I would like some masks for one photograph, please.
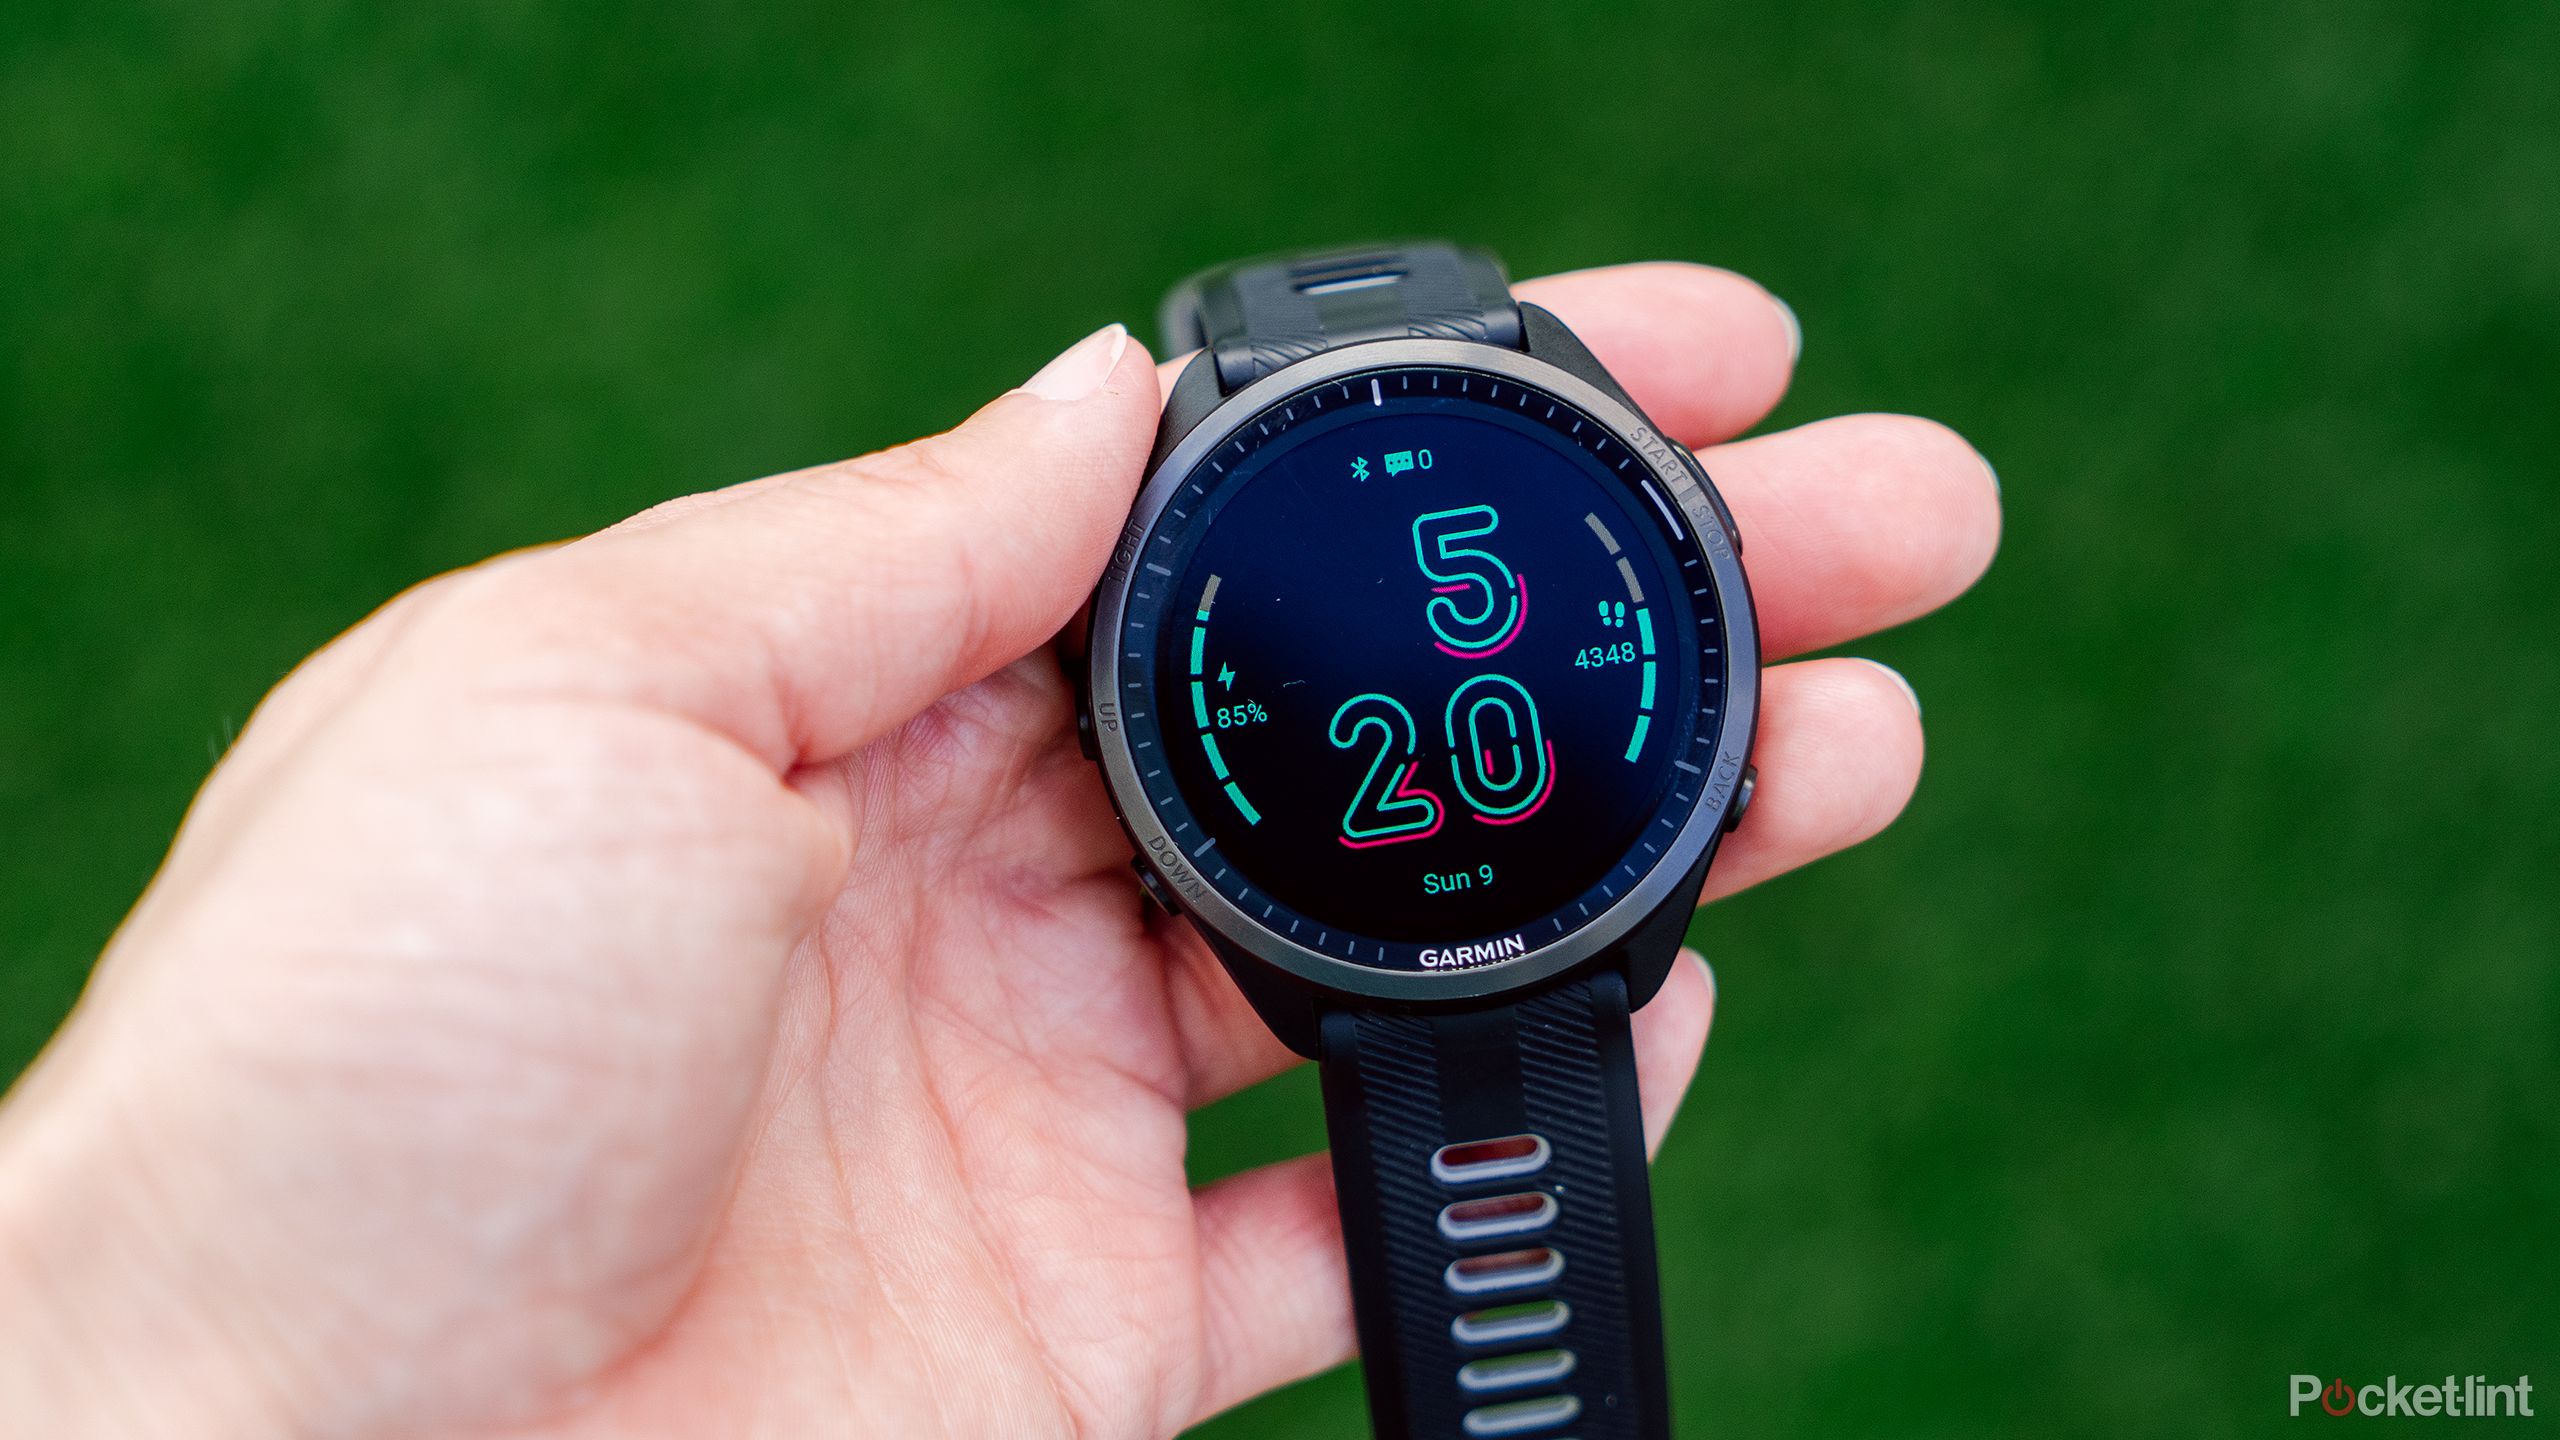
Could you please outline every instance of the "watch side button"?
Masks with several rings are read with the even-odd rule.
[[[1711,481],[1704,487],[1714,509],[1732,540],[1734,552],[1737,559],[1744,554],[1745,546],[1743,535],[1729,508]]]
[[[1131,865],[1149,901],[1168,915],[1176,915],[1180,913],[1164,880],[1142,858],[1132,857]]]
[[[1075,686],[1074,702],[1075,728],[1079,747],[1086,760],[1098,762],[1100,758],[1096,731],[1089,699],[1083,686]]]
[[[1730,802],[1722,824],[1722,830],[1729,833],[1738,827],[1751,803],[1756,790],[1756,766],[1746,766],[1741,779]]]

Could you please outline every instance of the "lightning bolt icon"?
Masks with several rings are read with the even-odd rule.
[[[1222,665],[1218,678],[1223,690],[1230,690],[1235,673],[1230,665]]]

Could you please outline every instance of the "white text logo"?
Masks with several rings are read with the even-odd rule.
[[[1423,968],[1461,968],[1485,964],[1525,953],[1527,947],[1523,938],[1515,934],[1503,939],[1441,949],[1424,947],[1419,953],[1419,962]]]
[[[2513,1383],[2491,1384],[2485,1376],[2445,1376],[2441,1382],[2403,1385],[2394,1375],[2380,1383],[2357,1386],[2340,1377],[2325,1382],[2317,1375],[2295,1374],[2291,1378],[2290,1415],[2299,1416],[2316,1403],[2316,1413],[2338,1416],[2494,1417],[2498,1416],[2533,1417],[2530,1378],[2521,1375]]]

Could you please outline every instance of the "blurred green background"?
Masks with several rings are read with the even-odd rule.
[[[549,6],[14,3],[0,26],[0,1080],[40,1047],[242,717],[294,661],[408,582],[500,549],[590,529],[666,496],[858,451],[943,425],[1193,266],[1276,245],[1439,232],[1495,246],[1519,273],[1667,255],[1743,268],[1794,302],[1807,331],[1800,382],[1776,425],[1858,408],[1918,411],[1954,422],[1998,463],[2010,513],[2000,564],[1953,610],[1865,647],[1915,679],[1933,727],[1929,772],[1907,819],[1882,841],[1709,912],[1697,929],[1724,982],[1717,1038],[1658,1176],[1677,1399],[1695,1434],[2222,1435],[2282,1428],[2288,1374],[2544,1374],[2560,1407],[2560,725],[2560,8],[2542,0],[2441,3],[1856,3],[1048,8]],[[1298,1075],[1220,1106],[1201,1126],[1204,1175],[1320,1143],[1313,1085]],[[1210,1426],[1217,1437],[1356,1434],[1357,1381],[1339,1372]]]

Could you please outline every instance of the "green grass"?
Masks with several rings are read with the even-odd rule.
[[[1955,422],[1999,464],[2011,519],[1994,575],[1953,611],[1869,646],[1919,685],[1933,730],[1928,779],[1889,838],[1711,912],[1697,929],[1724,982],[1718,1037],[1658,1176],[1678,1402],[1698,1433],[2229,1436],[2280,1428],[2289,1373],[2560,1375],[2560,978],[2560,476],[2560,10],[2536,0],[2403,7],[2139,0],[1988,4],[1130,6],[996,20],[926,7],[333,6],[262,1],[146,8],[20,0],[0,30],[0,1078],[33,1056],[162,851],[189,795],[256,699],[294,660],[407,582],[493,551],[591,528],[665,496],[864,449],[942,424],[1195,264],[1290,243],[1422,231],[1489,243],[1521,273],[1635,257],[1696,256],[1764,277],[1805,320],[1803,379],[1778,424],[1850,409],[1916,410]],[[1320,1143],[1312,1087],[1296,1076],[1220,1106],[1199,1135],[1204,1173]],[[1211,1426],[1219,1437],[1355,1434],[1357,1384],[1339,1374]]]

